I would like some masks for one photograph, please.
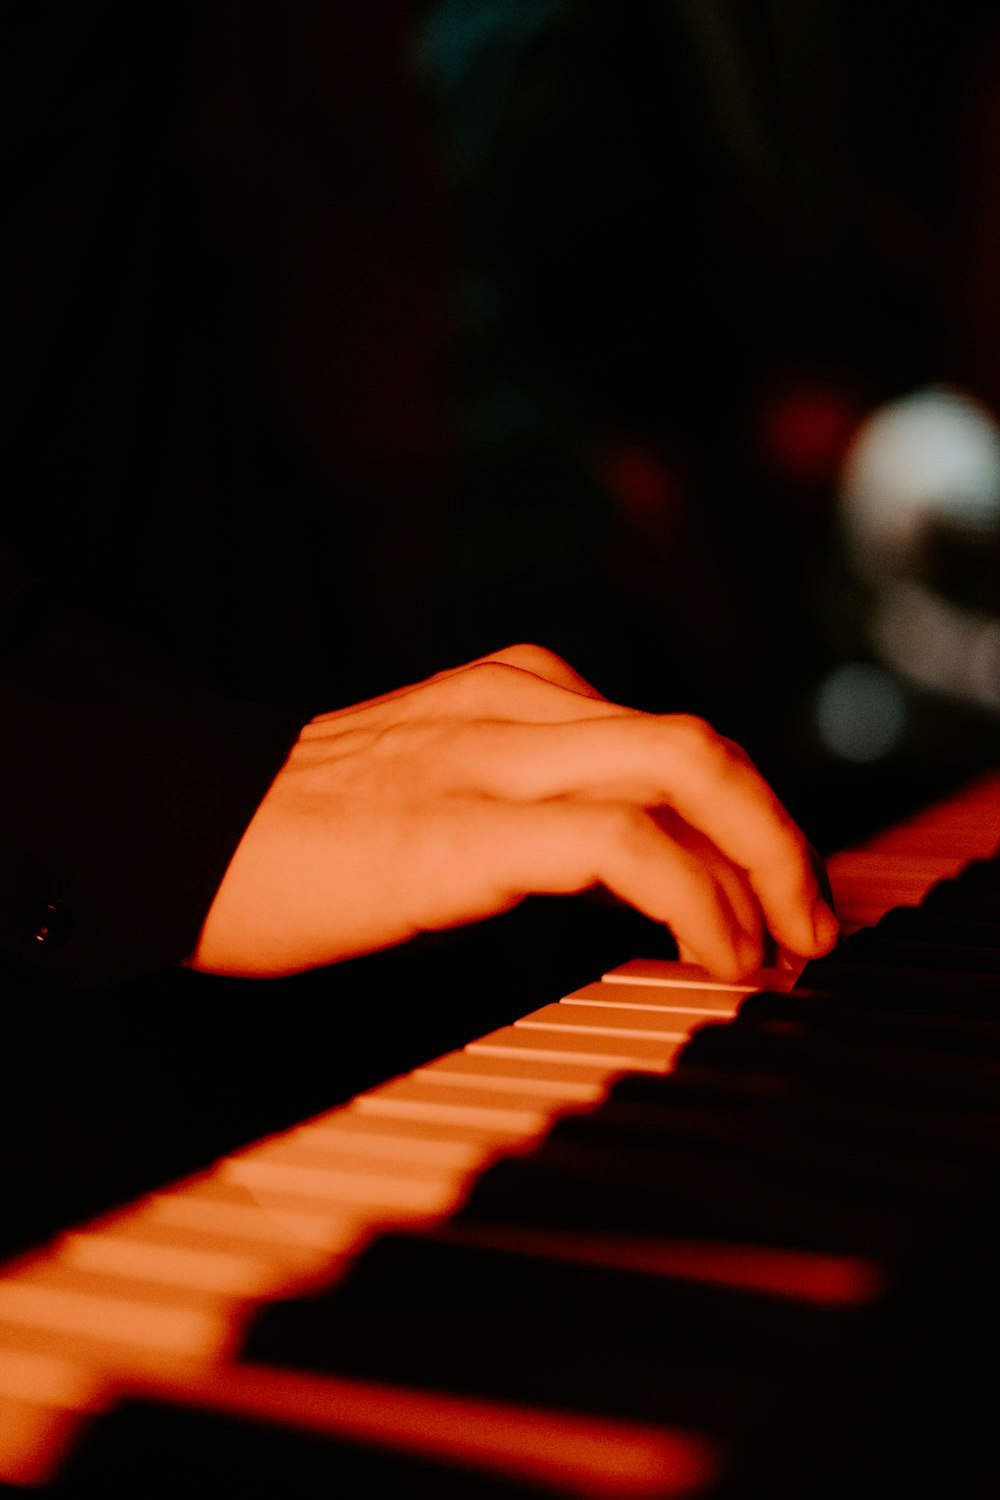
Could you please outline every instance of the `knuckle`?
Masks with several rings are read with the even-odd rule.
[[[544,676],[554,671],[566,670],[567,664],[555,653],[543,646],[534,643],[523,642],[512,645],[494,654],[493,660]]]
[[[489,702],[507,696],[523,679],[513,663],[490,660],[479,665],[471,670],[469,687]]]
[[[719,759],[729,759],[726,742],[706,720],[696,715],[683,714],[671,716],[670,724],[673,735],[679,742],[682,749],[690,753],[702,756],[710,755]]]
[[[509,688],[513,674],[510,667],[494,658],[470,665],[461,671],[442,679],[436,686],[437,694],[443,707],[459,710],[474,710],[487,707]]]

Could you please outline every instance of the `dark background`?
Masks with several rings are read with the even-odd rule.
[[[867,596],[842,553],[837,468],[856,425],[883,403],[932,381],[953,381],[997,409],[1000,235],[996,206],[998,27],[979,6],[874,0],[465,0],[349,7],[306,0],[206,0],[157,9],[107,0],[39,1],[5,12],[8,331],[0,419],[9,494],[4,536],[71,602],[166,649],[219,689],[321,712],[524,638],[550,645],[609,696],[645,709],[698,711],[746,746],[822,851],[851,843],[999,759],[995,714],[901,681],[906,729],[880,760],[848,762],[825,747],[816,727],[815,694],[838,664],[870,660]],[[640,953],[671,952],[670,937],[625,911],[538,900],[481,928],[291,981],[252,983],[167,971],[121,986],[78,991],[6,965],[5,1054],[17,1072],[4,1101],[10,1245],[27,1242],[464,1041]]]

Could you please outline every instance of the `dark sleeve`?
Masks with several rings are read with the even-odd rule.
[[[297,738],[303,717],[285,708],[220,696],[150,647],[58,605],[29,580],[10,552],[0,552],[0,948],[80,984],[115,980],[181,961],[191,953],[215,891],[254,811]]]
[[[189,955],[228,860],[308,713],[273,705],[270,689],[228,677],[194,600],[216,534],[222,563],[201,590],[236,640],[246,636],[219,579],[239,575],[237,526],[221,512],[209,445],[224,422],[206,399],[182,398],[181,369],[206,370],[203,385],[228,391],[203,352],[220,339],[210,315],[222,296],[195,297],[212,257],[198,237],[197,195],[181,155],[179,113],[188,94],[201,17],[220,8],[190,3],[136,7],[123,0],[13,0],[0,20],[0,77],[5,104],[0,144],[6,190],[1,215],[0,464],[4,498],[0,566],[0,949],[77,983],[101,983],[175,964]],[[245,476],[238,471],[231,488],[247,509]]]

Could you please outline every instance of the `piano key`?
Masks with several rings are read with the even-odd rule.
[[[337,1210],[311,1199],[296,1199],[294,1195],[264,1194],[258,1188],[254,1194],[220,1177],[202,1179],[183,1188],[154,1195],[145,1210],[152,1221],[201,1232],[226,1234],[252,1242],[339,1255],[354,1245],[370,1216],[347,1210]]]
[[[92,1373],[77,1360],[29,1351],[6,1348],[0,1350],[0,1398],[6,1399],[12,1397],[28,1402],[43,1403],[55,1400],[64,1409],[89,1410],[95,1406],[95,1383]]]
[[[818,1178],[830,1171],[840,1171],[857,1182],[891,1176],[890,1192],[905,1185],[922,1193],[951,1184],[960,1165],[963,1177],[994,1160],[994,1151],[985,1149],[969,1158],[943,1146],[936,1152],[891,1121],[880,1132],[867,1114],[854,1127],[843,1111],[826,1113],[735,1096],[725,1100],[716,1093],[701,1099],[684,1089],[665,1089],[643,1100],[612,1098],[597,1111],[557,1122],[547,1137],[548,1142],[575,1142],[624,1153],[636,1144],[658,1153],[670,1150],[673,1140],[683,1141],[686,1150],[696,1144],[734,1156],[752,1156],[759,1166],[775,1159],[800,1164]]]
[[[444,1087],[484,1088],[488,1089],[515,1084],[520,1092],[535,1093],[552,1101],[592,1103],[600,1099],[616,1070],[609,1067],[533,1058],[517,1059],[484,1056],[464,1051],[452,1053],[412,1072],[411,1078]]]
[[[565,999],[558,1003],[546,1006],[515,1022],[515,1028],[625,1038],[629,1040],[644,1038],[656,1042],[662,1038],[670,1042],[684,1041],[693,1027],[701,1023],[710,1013],[677,1008],[663,1011],[649,1007],[638,1009],[633,1007],[581,1004]]]
[[[707,997],[717,995],[721,1004],[726,993],[738,995],[746,993],[756,987],[780,988],[793,982],[795,973],[785,968],[762,968],[753,977],[753,983],[728,981],[717,978],[699,965],[679,961],[639,959],[632,959],[605,973],[601,983],[619,986],[646,986],[652,988],[679,988],[701,992]],[[596,988],[592,985],[574,992],[570,998],[574,998]]]
[[[448,1122],[427,1122],[384,1118],[356,1109],[352,1103],[293,1129],[288,1138],[307,1139],[315,1149],[336,1152],[345,1147],[353,1154],[367,1156],[375,1160],[405,1160],[414,1159],[452,1161],[454,1151],[499,1149],[518,1140],[517,1134],[508,1130],[494,1130]]]
[[[284,1135],[263,1142],[253,1151],[253,1161],[316,1168],[325,1174],[333,1171],[363,1176],[373,1181],[383,1177],[394,1179],[412,1170],[419,1175],[440,1176],[472,1170],[488,1157],[488,1148],[478,1141],[446,1142],[447,1150],[409,1158],[390,1155],[375,1156],[361,1149],[331,1150],[325,1136],[314,1137],[304,1132]]]
[[[7,1279],[0,1287],[0,1338],[9,1326],[62,1335],[75,1347],[94,1343],[200,1361],[220,1356],[230,1343],[231,1332],[226,1305],[217,1298],[165,1299],[159,1285],[145,1298],[139,1290],[134,1297],[124,1295],[110,1277],[101,1285],[98,1278],[70,1277],[70,1285],[53,1284],[30,1276]]]
[[[444,1241],[393,1237],[376,1242],[333,1294],[267,1306],[247,1334],[247,1355],[252,1360],[402,1382],[424,1388],[530,1401],[540,1405],[713,1431],[730,1450],[771,1411],[781,1411],[798,1437],[813,1433],[826,1408],[824,1388],[839,1381],[839,1349],[864,1332],[866,1309],[794,1302],[665,1278]],[[811,1392],[806,1400],[798,1371],[807,1352],[816,1361]],[[524,1340],[530,1328],[530,1358]]]
[[[1000,1072],[997,1063],[968,1056],[947,1056],[932,1050],[850,1045],[836,1038],[816,1036],[806,1030],[748,1024],[744,1026],[704,1026],[690,1039],[677,1065],[737,1069],[768,1074],[783,1071],[797,1073],[812,1086],[824,1088],[828,1080],[839,1075],[842,1083],[865,1097],[881,1097],[898,1105],[911,1104],[937,1108],[988,1109],[996,1103]]]
[[[684,986],[646,984],[642,986],[612,982],[607,980],[582,987],[563,998],[560,1003],[605,1008],[614,1008],[689,1015],[701,1015],[723,1018],[733,1014],[743,996],[751,992],[754,986],[733,990],[694,989]]]
[[[825,1012],[855,1018],[860,1031],[866,1016],[896,1018],[903,1027],[909,1018],[915,1023],[937,1023],[942,1029],[949,1024],[990,1027],[1000,1021],[1000,1005],[989,985],[955,989],[947,977],[938,982],[910,986],[904,980],[898,983],[893,972],[872,969],[862,981],[846,986],[805,986],[788,996],[772,996],[770,991],[760,991],[746,998],[739,1014],[745,1017],[764,1014],[766,1008],[773,1008],[774,1017],[793,1018],[782,1002],[790,998],[793,1006],[807,1007],[819,1016]]]
[[[81,1411],[74,1407],[55,1406],[5,1393],[0,1400],[0,1484],[6,1489],[9,1485],[13,1493],[35,1494],[44,1486],[52,1486],[60,1477],[60,1471],[71,1456],[83,1428]]]
[[[58,1244],[61,1260],[142,1279],[174,1280],[247,1298],[260,1294],[253,1289],[258,1267],[262,1279],[304,1282],[324,1271],[338,1255],[329,1238],[314,1245],[291,1243],[278,1232],[255,1236],[227,1232],[216,1225],[173,1223],[159,1216],[152,1202],[144,1212],[121,1213],[116,1222],[98,1224],[60,1237]],[[247,1281],[241,1292],[240,1263],[248,1262]],[[352,1248],[358,1239],[356,1222],[353,1235],[344,1241],[344,1250]],[[234,1261],[234,1282],[228,1280],[227,1259]],[[194,1252],[206,1257],[202,1268]],[[217,1269],[210,1257],[221,1258]]]
[[[460,1221],[518,1224],[662,1238],[693,1237],[878,1256],[898,1255],[910,1236],[906,1214],[883,1201],[861,1201],[861,1190],[847,1185],[837,1194],[812,1181],[808,1171],[782,1173],[762,1168],[749,1173],[745,1162],[680,1147],[642,1159],[615,1151],[575,1151],[555,1141],[517,1162],[501,1160],[478,1178],[458,1213]]]
[[[410,1164],[406,1173],[360,1171],[269,1158],[254,1156],[229,1158],[221,1169],[225,1177],[252,1190],[262,1188],[306,1198],[314,1198],[344,1208],[370,1207],[398,1212],[429,1214],[445,1212],[457,1202],[468,1174],[465,1169],[443,1168]]]
[[[435,1238],[458,1244],[476,1244],[567,1263],[605,1267],[737,1290],[764,1293],[832,1307],[857,1307],[875,1304],[890,1287],[885,1267],[868,1258],[766,1245],[672,1238],[635,1238],[620,1234],[594,1234],[579,1230],[568,1233],[515,1225],[452,1219],[434,1229]]]
[[[400,1132],[379,1137],[336,1131],[330,1129],[314,1130],[304,1127],[285,1136],[284,1149],[302,1152],[301,1160],[315,1163],[348,1161],[365,1164],[368,1168],[412,1162],[443,1168],[469,1169],[486,1158],[491,1147],[479,1136],[470,1132],[469,1138],[425,1137],[415,1141]]]
[[[927,911],[934,916],[948,916],[965,920],[995,920],[1000,900],[996,886],[985,882],[977,884],[963,884],[956,878],[942,883],[929,892],[924,899]]]
[[[867,964],[877,968],[891,966],[898,969],[921,968],[944,974],[961,973],[1000,976],[1000,949],[969,944],[926,943],[913,938],[901,939],[888,937],[875,928],[852,934],[835,953],[827,956],[825,962],[832,964],[842,960],[856,964]]]
[[[412,1076],[440,1082],[445,1075],[451,1079],[489,1080],[506,1088],[515,1082],[519,1088],[536,1083],[544,1085],[602,1089],[617,1070],[606,1065],[583,1062],[571,1057],[546,1058],[526,1057],[513,1059],[488,1055],[470,1050],[470,1044],[462,1049],[447,1054],[413,1070]]]
[[[598,1120],[585,1132],[553,1133],[550,1150],[533,1161],[533,1170],[540,1163],[558,1176],[568,1169],[581,1176],[591,1170],[597,1187],[623,1173],[635,1192],[660,1192],[673,1167],[666,1157],[691,1164],[699,1154],[734,1171],[744,1170],[760,1183],[768,1183],[793,1195],[804,1182],[812,1192],[861,1204],[874,1196],[893,1211],[938,1211],[945,1196],[951,1199],[972,1186],[971,1169],[954,1164],[927,1162],[901,1146],[876,1158],[871,1149],[846,1141],[830,1142],[789,1133],[786,1122],[778,1121],[771,1130],[750,1125],[736,1112],[728,1117],[721,1113],[713,1122],[700,1122],[693,1115],[676,1119],[683,1141],[682,1153],[652,1127],[647,1135],[631,1134],[619,1121],[606,1127]]]
[[[203,1244],[171,1242],[160,1237],[144,1238],[139,1234],[115,1233],[106,1230],[96,1233],[78,1233],[64,1236],[60,1253],[66,1265],[124,1278],[160,1282],[243,1298],[269,1296],[287,1289],[300,1279],[288,1265],[233,1249],[209,1248]]]
[[[851,991],[858,995],[876,992],[880,994],[938,994],[950,1004],[998,1004],[1000,989],[996,976],[958,971],[936,970],[925,966],[886,967],[854,961],[846,956],[842,958],[824,958],[810,962],[802,972],[798,989],[839,992]]]
[[[468,1045],[467,1050],[474,1055],[505,1057],[531,1057],[555,1060],[564,1058],[612,1067],[665,1072],[670,1065],[683,1039],[653,1040],[641,1037],[631,1038],[610,1034],[582,1035],[548,1029],[532,1029],[515,1025],[499,1029]]]
[[[960,1101],[949,1109],[927,1108],[922,1100],[909,1104],[886,1097],[888,1091],[880,1084],[868,1098],[857,1088],[855,1079],[833,1071],[804,1078],[788,1072],[737,1071],[731,1068],[686,1064],[670,1076],[625,1075],[609,1089],[607,1106],[672,1108],[678,1100],[708,1109],[727,1109],[737,1104],[749,1113],[782,1109],[797,1112],[810,1128],[867,1139],[876,1147],[882,1138],[919,1142],[921,1152],[933,1159],[938,1153],[990,1169],[1000,1143],[1000,1109],[984,1110],[964,1107]]]
[[[165,1490],[209,1473],[240,1492],[258,1490],[264,1480],[275,1493],[322,1494],[378,1495],[401,1492],[430,1500],[463,1500],[470,1492],[487,1500],[546,1500],[571,1494],[582,1500],[692,1500],[711,1488],[719,1463],[709,1444],[695,1434],[470,1399],[266,1369],[246,1367],[219,1392],[212,1385],[184,1393],[166,1391],[160,1404],[133,1399],[86,1433],[60,1488],[67,1494],[107,1493],[108,1484],[130,1495],[147,1488],[149,1452],[162,1456]]]
[[[982,920],[976,921],[960,918],[936,917],[922,906],[895,909],[885,914],[871,932],[880,936],[913,940],[926,944],[964,945],[992,949],[1000,949],[1000,917],[995,921]]]
[[[888,1046],[898,1050],[913,1049],[965,1054],[985,1059],[1000,1056],[1000,1006],[993,1020],[973,1017],[936,1008],[930,1012],[916,1010],[903,1002],[903,997],[890,995],[881,1004],[875,989],[869,1003],[842,1004],[840,996],[811,993],[775,996],[761,992],[747,998],[735,1023],[741,1028],[757,1023],[786,1027],[785,1034],[791,1036],[794,1027],[862,1047]]]
[[[471,1486],[490,1500],[517,1500],[523,1493],[538,1500],[539,1490],[494,1475],[479,1476],[450,1464],[439,1466],[403,1457],[390,1446],[356,1444],[286,1426],[268,1425],[226,1414],[173,1405],[128,1401],[80,1437],[62,1475],[58,1492],[68,1496],[141,1494],[150,1484],[150,1454],[156,1454],[156,1483],[174,1491],[204,1484],[206,1475],[211,1473],[213,1489],[234,1493],[293,1493],[302,1500],[316,1500],[338,1492],[363,1497],[403,1493],[461,1500]]]
[[[521,1138],[542,1132],[552,1115],[538,1095],[512,1088],[457,1088],[445,1090],[413,1076],[405,1076],[368,1091],[353,1102],[358,1113],[396,1119],[411,1119],[430,1123],[455,1124],[506,1132]]]

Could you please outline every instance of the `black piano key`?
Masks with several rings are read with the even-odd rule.
[[[409,1500],[468,1500],[472,1494],[485,1500],[552,1500],[552,1491],[477,1469],[404,1454],[374,1443],[355,1442],[291,1427],[261,1424],[239,1416],[185,1406],[136,1400],[127,1402],[92,1423],[74,1449],[56,1482],[43,1492],[66,1497],[173,1495],[187,1491],[237,1496],[257,1494],[291,1496],[298,1500],[382,1500],[386,1496],[406,1495]]]
[[[815,1004],[818,1012],[824,1005],[843,1014],[857,1017],[888,1015],[939,1018],[943,1023],[977,1021],[1000,1026],[1000,983],[981,986],[962,987],[952,984],[950,977],[931,981],[925,971],[922,983],[911,984],[899,979],[894,971],[866,967],[864,979],[845,985],[827,987],[799,984],[788,994],[795,999]],[[783,998],[778,992],[760,990],[742,1001],[736,1014],[755,1009],[747,1003],[763,995]]]
[[[873,928],[855,932],[823,961],[831,965],[843,961],[859,964],[870,964],[877,967],[922,968],[941,973],[968,973],[1000,976],[1000,946],[967,942],[928,941],[917,936],[901,937]]]
[[[809,1406],[822,1411],[822,1393],[837,1390],[847,1360],[867,1346],[877,1313],[869,1308],[831,1308],[520,1253],[449,1238],[449,1231],[437,1236],[388,1235],[366,1250],[340,1287],[318,1297],[290,1300],[264,1309],[246,1338],[246,1356],[254,1360],[576,1411],[661,1423],[716,1435],[727,1448],[741,1443],[774,1412],[794,1410],[804,1361],[815,1370],[816,1389],[797,1419],[805,1423]]]
[[[688,1237],[819,1250],[896,1260],[913,1240],[912,1207],[856,1183],[821,1179],[799,1164],[739,1159],[674,1143],[672,1149],[644,1153],[598,1148],[576,1149],[564,1141],[545,1143],[528,1157],[498,1162],[478,1179],[457,1217],[460,1221],[513,1224],[652,1238]]]
[[[884,1045],[858,1046],[793,1023],[763,1022],[743,1025],[707,1023],[692,1035],[677,1060],[678,1071],[689,1065],[747,1071],[797,1074],[812,1087],[824,1088],[838,1075],[842,1086],[857,1090],[861,1097],[881,1097],[889,1105],[992,1110],[1000,1097],[1000,1062],[967,1055],[948,1054],[914,1047],[897,1049]]]
[[[981,1006],[985,1009],[992,1005],[1000,1013],[1000,978],[995,975],[957,970],[938,970],[926,964],[899,966],[880,965],[835,954],[809,963],[804,968],[795,986],[796,991],[852,991],[859,995],[872,994],[939,994],[942,1006]]]
[[[788,1023],[860,1048],[875,1046],[964,1054],[983,1058],[1000,1057],[1000,1010],[988,1016],[967,1014],[943,1004],[932,993],[910,997],[891,990],[880,1000],[875,989],[863,998],[856,993],[842,994],[795,992],[785,994],[763,991],[747,996],[740,1006],[733,1023],[741,1027],[751,1022]]]
[[[632,1101],[611,1098],[587,1115],[570,1114],[556,1123],[547,1139],[622,1153],[639,1148],[647,1152],[669,1150],[674,1141],[723,1154],[730,1159],[745,1159],[751,1171],[764,1160],[804,1170],[815,1180],[839,1180],[887,1194],[890,1200],[905,1201],[909,1194],[921,1199],[965,1191],[987,1172],[1000,1164],[996,1149],[969,1152],[915,1138],[891,1119],[877,1126],[870,1117],[854,1121],[837,1114],[795,1107],[767,1108],[737,1099],[696,1101],[683,1091],[664,1089],[654,1100]]]
[[[993,920],[976,921],[936,915],[925,907],[898,907],[889,911],[871,928],[863,929],[852,937],[869,933],[888,938],[914,941],[924,944],[943,944],[947,946],[965,946],[996,950],[1000,949],[1000,914]]]
[[[704,1110],[726,1110],[737,1105],[748,1112],[786,1110],[799,1119],[808,1130],[871,1141],[875,1150],[882,1139],[913,1144],[925,1160],[938,1153],[990,1169],[1000,1147],[1000,1099],[992,1109],[968,1109],[958,1106],[945,1110],[885,1100],[883,1088],[868,1097],[852,1086],[853,1079],[830,1073],[822,1078],[804,1079],[788,1072],[737,1071],[729,1067],[714,1068],[690,1063],[669,1075],[629,1074],[612,1084],[604,1106],[673,1107],[680,1101]]]
[[[968,865],[957,875],[936,883],[925,896],[921,904],[922,908],[935,916],[947,916],[964,920],[997,920],[1000,909],[1000,869],[996,861],[977,861]]]

